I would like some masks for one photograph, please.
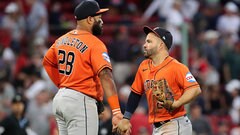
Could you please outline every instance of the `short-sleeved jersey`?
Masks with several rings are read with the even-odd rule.
[[[55,41],[55,42],[47,52],[44,58],[44,60],[51,64],[51,66],[55,67],[58,69],[46,72],[54,72],[51,78],[59,88],[65,87],[73,89],[81,92],[98,100],[103,100],[103,92],[100,81],[98,75],[101,70],[106,67],[112,69],[112,68],[106,47],[103,42],[102,42],[96,37],[90,33],[86,31],[73,30],[64,35]],[[47,70],[51,70],[46,67],[45,68]]]
[[[168,112],[165,108],[161,107],[157,102],[156,98],[153,97],[152,92],[152,82],[155,80],[166,79],[172,91],[172,95],[173,95],[175,100],[177,100],[183,95],[184,91],[188,90],[195,87],[199,87],[199,85],[186,66],[182,64],[175,59],[169,56],[159,65],[157,66],[156,67],[152,65],[152,61],[149,59],[143,61],[140,65],[136,74],[135,79],[131,87],[131,90],[136,93],[142,95],[142,94],[146,94],[147,99],[149,108],[149,122],[151,123],[163,121],[182,116],[187,113],[186,112],[183,105],[172,112]]]

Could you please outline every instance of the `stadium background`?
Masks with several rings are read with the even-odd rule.
[[[109,50],[110,57],[112,58],[113,72],[119,93],[122,111],[126,102],[134,76],[138,66],[143,59],[141,46],[144,42],[144,35],[142,31],[142,25],[148,25],[153,27],[158,26],[167,28],[173,33],[174,41],[174,45],[170,52],[171,56],[188,65],[190,69],[200,84],[203,92],[194,102],[186,106],[193,124],[194,134],[217,135],[226,135],[224,134],[236,135],[240,135],[240,97],[239,93],[240,87],[240,50],[239,33],[240,23],[239,12],[240,0],[234,0],[152,0],[98,0],[101,7],[106,7],[111,8],[109,12],[103,15],[104,27],[104,32],[101,38]],[[52,98],[57,90],[47,76],[41,65],[41,60],[44,54],[54,41],[58,37],[75,27],[75,22],[73,14],[74,7],[82,0],[29,0],[34,3],[38,3],[33,12],[32,7],[27,4],[27,0],[0,0],[0,121],[11,112],[10,108],[11,100],[17,92],[23,94],[27,101],[26,117],[29,121],[29,126],[33,131],[39,135],[56,135],[56,124],[51,112],[51,104]],[[147,123],[147,106],[144,96],[134,115],[132,121],[134,135],[150,135],[152,126]],[[111,126],[110,111],[106,103],[106,110],[101,120],[99,134],[103,135],[110,134]],[[43,25],[38,27],[31,28],[39,23]]]

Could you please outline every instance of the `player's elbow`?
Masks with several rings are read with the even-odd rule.
[[[108,68],[104,68],[103,70],[102,68],[102,72],[101,70],[98,75],[101,81],[102,80],[112,80],[113,78],[113,76],[111,70]]]

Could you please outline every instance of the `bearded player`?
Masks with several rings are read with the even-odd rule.
[[[122,117],[115,85],[112,74],[112,68],[106,47],[103,42],[99,40],[96,36],[100,35],[102,32],[103,21],[101,17],[109,9],[101,9],[96,1],[92,0],[84,0],[75,8],[74,13],[77,23],[77,28],[69,32],[57,39],[47,52],[43,60],[43,65],[52,81],[59,89],[53,100],[53,112],[56,118],[60,135],[97,135],[99,123],[98,113],[102,113],[102,109],[97,107],[104,107],[100,104],[95,104],[103,101],[103,91],[105,92],[106,98],[112,110],[113,117],[112,120],[114,129],[119,121]]]

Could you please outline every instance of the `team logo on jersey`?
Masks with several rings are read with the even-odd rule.
[[[103,59],[110,63],[110,58],[106,52],[104,52],[103,54],[102,52]]]
[[[196,82],[195,78],[193,76],[189,71],[186,75],[186,80],[189,82]]]

